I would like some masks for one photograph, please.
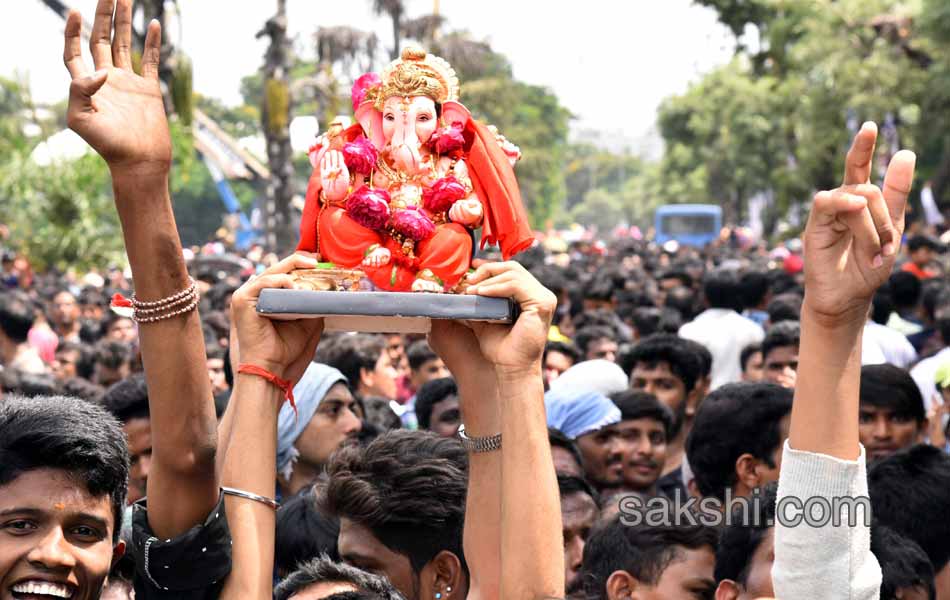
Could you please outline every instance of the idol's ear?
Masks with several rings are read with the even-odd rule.
[[[456,122],[460,122],[464,129],[471,117],[471,113],[465,106],[458,102],[454,101],[447,101],[442,104],[442,121],[447,126],[451,126]]]
[[[370,140],[376,148],[381,150],[385,144],[383,133],[382,121],[382,113],[375,108],[372,101],[363,101],[355,111],[355,117],[362,127],[365,134]]]

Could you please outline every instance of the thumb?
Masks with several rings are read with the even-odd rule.
[[[107,80],[108,74],[108,70],[100,70],[88,76],[80,78],[74,79],[70,87],[70,95],[74,100],[78,100],[81,106],[91,106],[91,97],[100,90]]]

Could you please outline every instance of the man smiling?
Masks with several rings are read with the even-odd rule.
[[[94,600],[99,598],[111,566],[124,554],[125,546],[117,537],[126,495],[129,460],[122,430],[118,422],[103,410],[78,399],[59,397],[25,399],[11,396],[0,405],[0,600],[43,600],[55,598]]]

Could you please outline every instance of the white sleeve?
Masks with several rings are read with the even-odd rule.
[[[772,575],[775,596],[784,600],[831,598],[846,600],[879,600],[882,575],[880,565],[870,549],[870,512],[864,447],[856,461],[847,461],[821,454],[793,450],[786,440],[783,452],[777,499],[774,552]],[[804,506],[811,506],[812,520],[802,520]],[[840,518],[836,525],[830,518],[836,511]]]

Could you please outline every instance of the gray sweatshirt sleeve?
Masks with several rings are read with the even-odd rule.
[[[880,565],[870,549],[870,502],[868,498],[865,452],[862,446],[857,461],[848,461],[821,454],[795,450],[785,441],[777,497],[774,560],[772,571],[773,585],[776,597],[782,600],[808,600],[816,598],[834,598],[844,600],[879,600],[882,575]]]

